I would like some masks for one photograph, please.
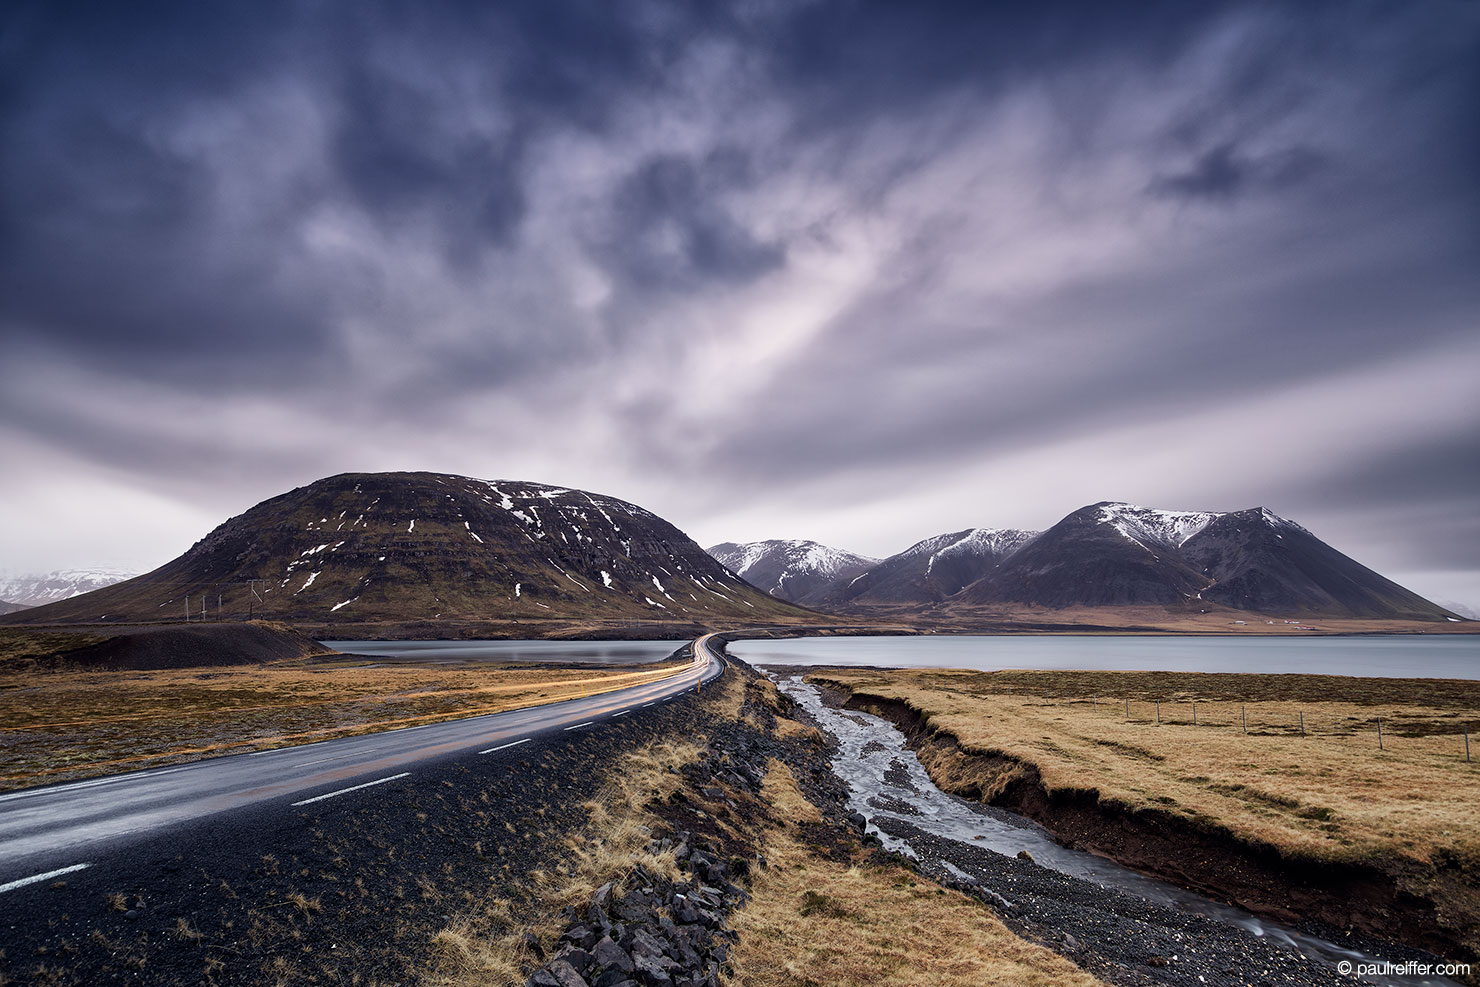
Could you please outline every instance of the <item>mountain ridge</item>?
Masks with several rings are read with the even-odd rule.
[[[836,582],[848,579],[877,564],[880,560],[824,545],[814,541],[798,539],[775,539],[744,543],[725,542],[707,548],[706,552],[737,575],[772,595],[795,603],[808,604],[820,602],[821,593]]]
[[[536,483],[421,473],[341,473],[273,497],[218,525],[182,555],[151,572],[81,596],[7,616],[7,623],[156,620],[186,616],[254,616],[314,623],[479,619],[542,620],[554,617],[636,621],[785,620],[808,614],[749,585],[718,564],[672,524],[638,506],[606,495]]]

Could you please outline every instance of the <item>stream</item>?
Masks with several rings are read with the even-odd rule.
[[[1037,865],[1109,889],[1115,889],[1178,912],[1230,925],[1345,974],[1344,965],[1382,964],[1386,958],[1357,950],[1291,928],[1128,869],[1099,856],[1062,847],[1036,822],[1001,808],[982,806],[937,789],[895,725],[869,714],[826,706],[818,689],[796,675],[772,676],[778,687],[805,708],[840,745],[832,769],[849,785],[849,808],[868,818],[868,830],[888,849],[919,859],[927,857],[911,844],[908,832],[913,828],[936,837],[1010,857],[1026,849]],[[1459,982],[1442,977],[1367,975],[1350,981],[1407,987],[1447,987]],[[986,888],[989,899],[1006,900],[979,878],[946,861],[944,867],[957,877]],[[897,833],[886,832],[880,822]]]

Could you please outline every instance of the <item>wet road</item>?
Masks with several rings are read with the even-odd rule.
[[[397,784],[423,765],[448,756],[483,756],[517,747],[536,736],[577,730],[683,694],[718,676],[724,667],[704,636],[694,642],[694,661],[671,676],[648,683],[590,697],[423,726],[227,757],[0,795],[0,893],[88,868],[92,857],[115,844],[271,800],[280,800],[286,813],[332,799],[373,797],[378,787]]]

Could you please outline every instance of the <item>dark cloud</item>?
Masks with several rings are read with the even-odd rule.
[[[725,193],[754,183],[749,156],[738,148],[723,146],[712,150],[699,160],[665,153],[647,160],[617,185],[608,231],[600,247],[610,266],[637,290],[650,291],[676,287],[692,288],[706,281],[745,282],[771,271],[785,263],[785,245],[761,241],[724,207]]]
[[[916,475],[943,489],[995,461],[1195,419],[1266,440],[1281,424],[1335,441],[1341,431],[1306,406],[1276,414],[1280,399],[1339,382],[1339,407],[1369,423],[1389,375],[1411,389],[1421,373],[1391,369],[1411,358],[1464,360],[1480,300],[1480,7],[1449,3],[885,3],[529,3],[10,4],[0,31],[0,438],[72,458],[77,475],[167,492],[189,473],[198,493],[256,484],[264,495],[335,468],[381,465],[508,473],[504,464],[574,470],[571,480],[718,516],[740,489],[808,525],[837,515],[797,492],[824,486],[859,505]],[[1412,536],[1414,566],[1455,565],[1474,543],[1429,537],[1447,511],[1473,509],[1442,440],[1415,452],[1412,432],[1430,415],[1436,437],[1480,424],[1475,408],[1425,411],[1426,393],[1393,395],[1404,429],[1303,470],[1286,464],[1252,489],[1245,472],[1183,435],[1197,489],[1167,470],[1145,485],[1153,497],[1225,488],[1364,518],[1387,516]],[[671,495],[655,478],[697,471],[705,479]],[[1107,472],[1108,459],[1076,475],[1086,489]],[[1056,497],[1023,479],[1023,502]]]
[[[1222,143],[1202,154],[1184,171],[1155,177],[1147,188],[1151,194],[1173,198],[1225,200],[1260,189],[1275,190],[1300,183],[1318,173],[1325,164],[1323,157],[1311,148],[1299,147],[1259,156],[1240,153],[1233,143]]]

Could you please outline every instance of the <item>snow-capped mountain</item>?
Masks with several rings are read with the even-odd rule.
[[[1296,523],[1261,507],[1226,513],[1165,511],[1106,501],[1071,513],[961,593],[962,602],[982,604],[1017,602],[1056,607],[1140,604],[1195,605],[1200,600],[1257,612],[1435,619],[1452,614],[1345,556]]]
[[[792,602],[805,604],[818,602],[822,593],[841,580],[849,580],[877,564],[878,560],[806,540],[768,540],[748,543],[721,543],[706,549],[711,556],[751,584],[775,596]]]
[[[5,617],[7,623],[173,619],[189,613],[242,618],[249,615],[314,623],[474,618],[532,621],[550,617],[679,621],[697,625],[710,620],[767,621],[805,613],[738,580],[672,524],[636,505],[605,495],[521,481],[490,481],[432,473],[379,473],[337,475],[272,498],[221,524],[180,557],[148,574],[80,596]]]
[[[1035,537],[1036,533],[1014,529],[971,528],[925,539],[886,559],[856,577],[837,584],[825,595],[827,600],[842,603],[917,603],[943,600],[985,575]]]
[[[38,606],[70,598],[130,579],[138,573],[108,568],[58,570],[40,575],[0,575],[0,600],[26,607]]]
[[[1188,512],[1160,510],[1122,503],[1107,502],[1095,505],[1099,524],[1108,524],[1127,538],[1143,545],[1174,548],[1179,547],[1222,515],[1210,512]]]

